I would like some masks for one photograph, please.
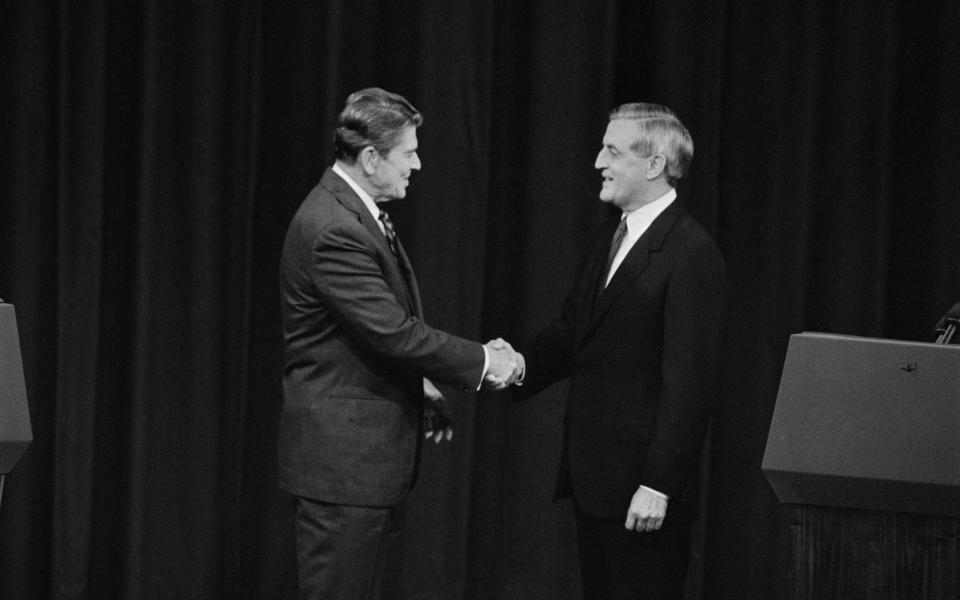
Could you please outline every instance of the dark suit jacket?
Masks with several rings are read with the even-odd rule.
[[[526,359],[526,380],[519,393],[524,398],[565,377],[571,378],[564,423],[564,450],[557,490],[558,496],[573,495],[585,511],[601,516],[625,518],[633,494],[641,484],[670,495],[666,519],[673,523],[697,518],[699,457],[717,387],[717,372],[726,289],[725,264],[713,239],[675,200],[637,241],[605,290],[597,296],[615,223],[601,231],[579,277],[565,300],[560,317],[521,349]]]
[[[422,376],[460,387],[477,387],[483,373],[484,353],[481,345],[431,328],[423,320],[416,280],[402,247],[397,261],[377,223],[358,196],[340,176],[328,169],[293,217],[284,244],[280,276],[283,330],[285,339],[284,400],[279,437],[280,486],[293,494],[331,503],[370,506],[391,506],[400,502],[414,482],[421,440]]]

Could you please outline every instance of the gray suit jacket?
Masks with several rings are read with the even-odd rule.
[[[422,437],[422,377],[465,388],[476,388],[482,376],[484,353],[481,345],[432,328],[424,322],[414,273],[401,246],[399,260],[393,255],[380,228],[359,197],[340,176],[328,169],[294,215],[284,242],[280,278],[283,329],[285,341],[284,400],[279,436],[280,485],[290,493],[326,502],[366,506],[393,506],[402,500],[414,482]]]

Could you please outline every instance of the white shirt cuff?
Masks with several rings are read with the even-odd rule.
[[[484,353],[484,364],[482,373],[480,381],[476,387],[476,391],[479,391],[482,386],[485,379],[490,362],[489,351],[485,345],[481,345],[483,349]]]
[[[663,493],[646,486],[642,485],[639,487],[665,500],[669,500],[669,496]]]

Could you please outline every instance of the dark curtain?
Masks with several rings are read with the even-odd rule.
[[[718,239],[733,277],[722,394],[708,447],[709,479],[689,589],[691,598],[778,598],[784,594],[789,557],[787,522],[759,469],[788,336],[803,329],[925,341],[938,317],[959,299],[960,151],[960,4],[931,2],[924,10],[896,2],[730,2],[585,0],[364,2],[72,2],[0,3],[0,297],[16,305],[35,442],[8,478],[0,516],[0,598],[293,598],[295,586],[289,501],[277,488],[274,445],[281,396],[277,266],[282,238],[294,210],[331,160],[330,136],[346,94],[372,84],[405,94],[426,116],[419,134],[424,165],[407,199],[389,208],[418,272],[429,323],[466,337],[522,340],[554,318],[594,227],[604,216],[594,162],[610,107],[629,100],[659,101],[677,110],[697,142],[692,174],[679,188],[681,200]],[[426,449],[420,482],[409,500],[403,592],[406,599],[579,598],[571,505],[551,500],[559,449],[564,385],[560,384],[522,405],[496,394],[447,391],[458,419],[453,443]]]

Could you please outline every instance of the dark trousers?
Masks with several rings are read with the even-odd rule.
[[[297,496],[295,525],[300,594],[301,600],[383,600],[399,594],[399,556],[403,519],[402,508],[359,507],[324,503]]]
[[[584,600],[682,600],[686,573],[690,558],[691,527],[689,523],[669,524],[655,532],[638,532],[625,530],[626,510],[623,518],[613,519],[590,515],[575,505],[575,512]]]

